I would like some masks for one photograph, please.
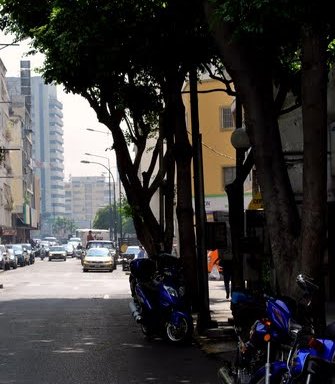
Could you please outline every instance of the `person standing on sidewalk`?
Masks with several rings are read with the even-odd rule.
[[[232,259],[230,256],[229,252],[224,253],[222,249],[218,249],[219,255],[219,260],[220,258],[219,264],[221,268],[222,266],[222,271],[225,288],[226,294],[226,299],[230,299],[230,287],[232,276]]]

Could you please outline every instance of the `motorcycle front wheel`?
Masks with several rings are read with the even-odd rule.
[[[166,336],[168,340],[169,341],[176,344],[182,344],[189,343],[191,340],[193,332],[193,323],[191,323],[191,321],[184,317],[179,317],[178,321],[171,321],[166,322],[165,328]]]

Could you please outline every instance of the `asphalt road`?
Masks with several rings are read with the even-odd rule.
[[[119,269],[113,272],[95,272],[83,273],[79,259],[47,262],[37,259],[34,265],[0,273],[0,283],[4,285],[0,292],[0,384],[90,384],[171,383],[213,384],[218,382],[216,373],[220,365],[219,359],[208,357],[196,344],[186,347],[178,347],[159,340],[149,341],[145,339],[130,313],[128,306],[130,295],[127,275]]]

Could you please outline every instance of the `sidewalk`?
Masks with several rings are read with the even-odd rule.
[[[226,295],[223,280],[209,280],[209,303],[211,320],[218,325],[216,327],[210,328],[200,335],[195,332],[195,338],[197,343],[204,352],[209,355],[219,355],[219,358],[226,359],[233,359],[236,351],[237,342],[233,326],[231,322],[232,318],[230,307],[230,301],[225,298]]]

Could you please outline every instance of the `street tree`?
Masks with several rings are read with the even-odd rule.
[[[221,58],[233,81],[244,108],[246,129],[250,140],[265,209],[266,223],[269,234],[279,290],[283,294],[291,294],[295,288],[295,277],[298,272],[304,271],[315,277],[322,287],[322,265],[325,252],[327,188],[326,176],[327,136],[327,57],[327,46],[334,36],[327,3],[313,1],[307,2],[295,1],[267,1],[257,0],[248,2],[224,0],[203,1],[210,26],[221,53]],[[295,199],[284,158],[279,129],[278,118],[288,91],[294,92],[295,97],[289,107],[294,108],[301,103],[302,109],[304,158],[303,183],[303,200],[301,206]]]
[[[59,237],[63,238],[67,237],[68,234],[72,234],[76,230],[76,226],[73,220],[69,219],[65,217],[58,216],[53,220],[52,225],[53,233]]]
[[[99,208],[97,211],[94,218],[93,223],[93,228],[102,229],[109,229],[110,223],[110,215],[111,213],[110,206],[105,206],[107,207]],[[115,213],[112,210],[112,212],[113,218]]]
[[[204,55],[210,45],[205,32],[199,23],[202,13],[198,11],[198,5],[189,0],[151,1],[95,1],[33,1],[5,0],[1,3],[2,23],[4,28],[17,34],[18,38],[32,38],[34,51],[44,52],[46,59],[41,72],[46,81],[62,84],[67,92],[79,94],[86,98],[96,113],[99,121],[107,126],[112,133],[119,174],[129,203],[132,208],[133,221],[138,237],[150,256],[156,255],[160,250],[171,251],[174,231],[173,224],[173,213],[175,198],[174,183],[177,179],[177,192],[176,207],[180,245],[180,255],[188,266],[185,270],[188,284],[196,297],[195,239],[194,235],[191,178],[192,149],[188,139],[181,90],[190,67],[205,59],[198,54]],[[158,222],[150,206],[151,197],[159,188],[164,192],[165,210],[164,222]],[[152,154],[152,162],[145,171],[140,168],[141,160],[147,149],[147,142],[150,137],[157,138]],[[134,161],[128,150],[130,141],[136,146]],[[163,157],[155,174],[163,147]]]

